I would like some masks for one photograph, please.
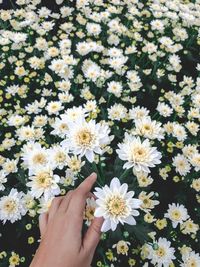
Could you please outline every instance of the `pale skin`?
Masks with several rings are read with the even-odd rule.
[[[39,222],[41,237],[41,242],[30,266],[31,267],[89,267],[91,264],[95,250],[99,242],[101,234],[100,230],[103,223],[103,218],[94,218],[85,235],[82,237],[83,215],[87,197],[91,194],[90,191],[96,180],[96,175],[94,172],[82,182],[77,189],[70,191],[63,197],[58,197],[54,198],[51,206],[48,212],[40,215]]]

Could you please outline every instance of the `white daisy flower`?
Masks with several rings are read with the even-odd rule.
[[[113,81],[112,81],[108,83],[107,91],[110,93],[114,94],[116,97],[120,97],[122,92],[123,87],[122,86],[121,82]]]
[[[84,218],[86,221],[86,225],[88,225],[89,226],[94,218],[94,213],[97,206],[95,199],[93,197],[91,198],[87,198],[86,201],[86,207],[84,213]]]
[[[21,192],[19,192],[15,189],[11,189],[11,190],[8,196],[4,196],[1,198],[0,199],[0,220],[2,220],[4,224],[7,221],[11,221],[9,222],[13,223],[16,221],[21,219],[21,217],[25,215],[27,211],[27,210],[23,204],[23,198],[24,194]]]
[[[101,231],[105,232],[109,230],[115,231],[119,223],[123,224],[126,223],[130,225],[135,225],[136,221],[133,216],[139,216],[139,212],[135,209],[138,209],[142,203],[142,201],[133,197],[135,193],[134,191],[127,192],[129,186],[125,183],[121,185],[119,179],[115,177],[112,180],[109,188],[106,184],[103,188],[95,188],[96,192],[94,193],[98,199],[96,201],[97,207],[94,213],[95,217],[102,217],[105,219],[101,229]]]
[[[176,168],[176,172],[177,172],[181,175],[183,176],[188,175],[186,174],[190,172],[191,167],[185,156],[184,156],[180,154],[179,154],[172,159],[173,161],[172,165]]]
[[[2,170],[0,172],[0,191],[3,191],[5,188],[4,183],[8,182],[7,181],[6,173]]]
[[[133,170],[137,172],[142,171],[146,172],[150,172],[149,168],[153,167],[157,164],[161,163],[160,158],[161,160],[161,153],[157,151],[156,147],[151,147],[150,141],[147,139],[142,142],[140,138],[129,135],[126,132],[125,136],[125,140],[124,143],[118,144],[119,149],[116,150],[120,159],[126,161],[128,161],[124,164],[123,168],[124,168],[128,169],[133,167]]]
[[[162,238],[160,237],[157,242],[152,245],[147,245],[149,251],[148,255],[148,259],[150,259],[153,266],[162,267],[169,267],[172,262],[175,258],[174,253],[175,253],[175,249],[172,247],[171,246],[171,242],[166,239],[167,238]]]
[[[39,143],[35,143],[31,142],[23,146],[22,151],[22,158],[24,162],[24,166],[28,168],[29,170],[29,175],[33,174],[34,171],[41,167],[47,166],[45,165],[48,164],[49,159],[48,152],[49,151],[44,148],[43,149]]]
[[[200,266],[200,257],[199,253],[195,253],[194,251],[189,251],[191,252],[185,253],[183,254],[182,259],[183,261],[180,266],[183,267],[196,267]]]
[[[173,109],[171,108],[170,107],[170,106],[164,103],[159,102],[157,108],[156,108],[160,115],[162,115],[164,117],[168,117],[173,113]]]
[[[62,184],[65,186],[69,186],[70,185],[74,186],[75,182],[75,180],[76,180],[78,179],[74,172],[72,170],[68,169],[65,171],[65,176],[61,177],[60,182]]]
[[[59,180],[60,182],[60,177],[57,175],[53,174],[53,173],[52,169],[48,166],[41,168],[39,168],[34,172],[32,176],[31,176],[28,178],[32,181],[26,183],[27,186],[31,188],[30,194],[34,197],[36,198],[40,198],[43,194],[45,196],[43,197],[49,198],[53,196],[57,195],[60,193],[60,189],[58,185]]]
[[[196,170],[194,171],[199,171],[200,169],[200,153],[195,153],[189,158],[190,162],[194,168]]]
[[[189,216],[186,208],[181,203],[181,205],[173,203],[168,205],[169,208],[168,209],[164,216],[165,218],[169,218],[172,222],[173,229],[174,228],[176,228],[178,224],[181,224],[189,218]]]
[[[76,155],[85,156],[88,160],[89,162],[93,162],[95,154],[102,154],[104,146],[105,146],[111,142],[112,138],[112,137],[109,136],[110,130],[108,126],[104,124],[97,123],[93,120],[90,120],[88,123],[83,117],[80,121],[80,119],[75,122],[73,122],[69,123],[69,130],[66,137],[66,140],[62,141],[61,144],[64,148],[67,148]]]
[[[160,140],[164,138],[164,131],[162,127],[161,123],[158,122],[154,120],[152,121],[150,117],[144,117],[135,121],[135,128],[136,128],[134,132],[137,135],[143,136],[146,138],[152,139],[156,139]]]

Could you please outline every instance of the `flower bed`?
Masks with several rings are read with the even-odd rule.
[[[0,266],[28,266],[37,247],[39,238],[38,225],[38,214],[48,211],[54,196],[64,195],[70,190],[77,187],[91,172],[95,171],[98,177],[94,193],[98,200],[88,199],[84,216],[84,228],[88,226],[94,216],[104,216],[103,233],[92,266],[162,266],[166,267],[181,266],[200,266],[199,224],[200,218],[200,157],[198,143],[200,111],[200,1],[156,0],[145,1],[131,0],[89,0],[63,1],[57,14],[43,6],[40,0],[16,0],[18,5],[8,10],[0,10],[0,94],[1,108],[0,205],[1,234],[0,239]]]

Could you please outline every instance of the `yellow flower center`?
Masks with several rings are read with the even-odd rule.
[[[181,215],[180,211],[176,210],[174,210],[171,215],[174,220],[180,220],[181,216]]]
[[[48,172],[44,172],[37,174],[36,178],[37,182],[37,183],[39,186],[40,187],[46,188],[50,186],[52,181],[52,178]]]
[[[143,160],[147,157],[147,153],[146,149],[142,148],[144,147],[138,146],[137,147],[133,147],[132,150],[132,160],[138,162],[140,162],[145,161]]]
[[[158,257],[164,257],[166,253],[164,249],[165,248],[159,247],[157,251],[156,249],[156,253]]]
[[[4,204],[4,211],[5,209],[8,213],[12,213],[16,208],[16,202],[13,200],[7,200]]]
[[[107,208],[107,209],[112,216],[121,216],[125,214],[126,212],[126,203],[124,199],[120,196],[113,196],[108,199],[106,204]]]
[[[187,265],[189,267],[197,267],[197,265],[195,261],[196,260],[191,259],[191,261],[190,259]]]
[[[65,161],[66,159],[66,155],[62,152],[57,152],[56,157],[55,155],[55,160],[60,163]]]
[[[47,160],[44,154],[41,153],[39,154],[34,155],[33,159],[32,159],[34,164],[45,164]]]
[[[92,134],[88,129],[85,129],[81,130],[77,133],[76,138],[77,143],[82,146],[86,147],[89,146],[94,139],[94,134]]]

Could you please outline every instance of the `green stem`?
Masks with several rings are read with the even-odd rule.
[[[97,175],[97,181],[96,182],[101,186],[105,185],[104,184],[103,180],[101,176],[97,166],[95,162],[92,163],[93,168]],[[98,177],[99,179],[99,184],[98,181]]]
[[[128,173],[129,175],[130,169],[126,169],[119,178],[120,181],[125,177],[127,176]]]

